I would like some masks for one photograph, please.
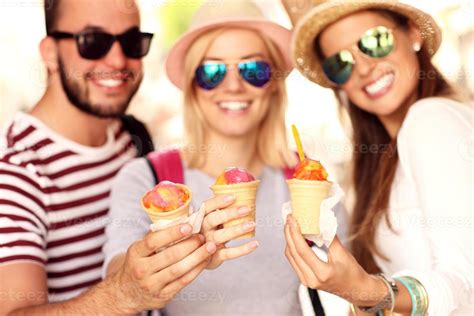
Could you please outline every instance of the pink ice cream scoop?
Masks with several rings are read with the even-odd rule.
[[[142,199],[143,206],[147,209],[151,208],[159,212],[166,212],[171,211],[177,209],[186,203],[189,198],[189,193],[184,190],[172,182],[166,181],[162,181],[156,186],[145,194]]]
[[[243,183],[255,181],[255,180],[254,176],[244,169],[243,168],[231,167],[232,168],[227,168],[216,180],[215,185],[223,185],[230,184]]]

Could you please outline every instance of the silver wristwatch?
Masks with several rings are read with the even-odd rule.
[[[381,273],[380,273],[376,275],[378,278],[382,279],[389,289],[389,293],[382,299],[382,301],[374,306],[370,307],[358,307],[359,310],[366,313],[376,313],[386,308],[391,306],[394,302],[393,300],[395,299],[399,291],[398,287],[395,282],[392,278],[388,277]]]

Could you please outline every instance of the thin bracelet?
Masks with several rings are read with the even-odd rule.
[[[376,277],[382,280],[389,290],[389,291],[391,298],[391,306],[389,316],[392,316],[395,306],[395,293],[391,285],[383,274],[380,274],[376,275]]]
[[[414,278],[410,278],[417,284],[417,288],[421,295],[422,300],[421,301],[421,310],[420,312],[424,315],[427,313],[429,305],[429,299],[428,294],[425,288],[422,283],[418,280]]]
[[[354,316],[357,316],[357,311],[356,313],[355,307],[353,303],[350,304],[351,312],[352,312]],[[376,314],[376,316],[384,316],[386,315],[382,312],[384,311],[378,311]],[[392,311],[391,314],[389,315],[392,315]]]

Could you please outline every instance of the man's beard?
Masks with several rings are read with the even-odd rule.
[[[117,118],[124,115],[129,105],[131,100],[136,93],[140,85],[142,78],[139,78],[136,84],[130,92],[126,101],[113,107],[109,106],[105,106],[105,104],[93,104],[90,100],[88,91],[81,90],[79,83],[69,76],[66,71],[62,61],[59,57],[58,61],[60,76],[63,89],[70,103],[82,112],[101,118]],[[137,80],[136,74],[133,74],[130,70],[120,71],[132,74],[128,80]]]

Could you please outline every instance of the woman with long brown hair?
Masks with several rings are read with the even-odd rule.
[[[440,30],[431,16],[413,7],[392,1],[314,1],[318,3],[301,18],[295,29],[293,44],[293,55],[297,68],[311,81],[334,90],[341,106],[349,113],[354,146],[352,183],[355,191],[355,198],[350,229],[352,255],[336,238],[328,249],[328,262],[321,261],[306,244],[294,219],[289,215],[285,231],[287,242],[286,255],[303,284],[339,295],[358,307],[356,312],[377,313],[385,311],[418,315],[465,315],[473,309],[472,212],[472,158],[463,146],[472,142],[472,108],[460,102],[453,88],[432,63],[431,59],[441,43]]]

